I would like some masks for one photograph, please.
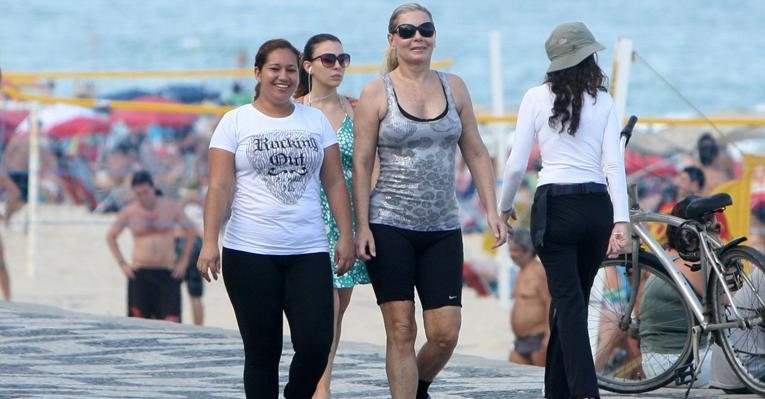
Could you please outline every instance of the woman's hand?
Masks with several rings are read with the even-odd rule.
[[[609,240],[607,252],[606,254],[608,258],[615,258],[619,253],[627,244],[628,240],[629,228],[629,224],[626,222],[619,222],[615,223]]]
[[[208,271],[209,270],[214,280],[217,280],[221,269],[220,262],[220,252],[217,245],[209,244],[205,242],[202,247],[198,258],[197,267],[198,270],[205,280],[212,282]]]
[[[353,239],[351,238],[349,234],[341,234],[336,244],[335,249],[336,274],[340,276],[344,275],[349,270],[356,260],[356,256]]]
[[[376,256],[375,244],[373,235],[368,225],[362,227],[358,227],[356,233],[355,242],[356,256],[360,259],[367,261]]]
[[[490,227],[495,238],[495,241],[492,246],[492,249],[496,249],[506,243],[509,236],[508,230],[509,228],[511,232],[512,227],[506,226],[505,223],[500,220],[498,216],[495,212],[490,212],[487,216],[487,223],[489,227]]]
[[[501,220],[505,225],[507,230],[507,239],[511,238],[514,234],[513,226],[512,228],[511,224],[511,220],[513,221],[517,220],[516,210],[512,208],[508,211],[502,212],[500,216]]]

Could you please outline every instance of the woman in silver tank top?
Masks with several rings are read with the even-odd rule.
[[[353,196],[357,221],[356,255],[367,262],[368,271],[383,315],[387,338],[386,369],[393,398],[426,398],[429,385],[449,359],[457,341],[461,320],[462,246],[455,190],[455,153],[458,145],[470,170],[487,214],[487,222],[495,237],[494,248],[502,245],[506,238],[505,226],[500,221],[496,207],[492,162],[479,134],[469,94],[463,81],[457,76],[431,70],[430,63],[435,41],[435,28],[430,11],[417,4],[404,4],[393,11],[388,28],[388,50],[385,76],[371,82],[363,89],[354,118]],[[414,347],[416,332],[414,294],[415,286],[423,308],[423,319],[427,340],[416,357]],[[379,155],[379,175],[374,190],[370,193],[375,154]]]

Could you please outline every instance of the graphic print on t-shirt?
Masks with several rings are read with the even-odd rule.
[[[303,194],[310,179],[321,165],[323,158],[323,154],[316,139],[302,130],[276,130],[259,135],[249,136],[246,154],[251,165],[264,183],[267,189],[284,204],[291,205],[295,204]]]

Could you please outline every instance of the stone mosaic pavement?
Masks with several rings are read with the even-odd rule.
[[[0,398],[244,398],[241,377],[243,357],[239,332],[154,321],[90,315],[30,304],[0,303]],[[431,388],[433,399],[482,398],[533,398],[541,396],[542,369],[515,365],[476,357],[456,355]],[[383,347],[373,345],[343,342],[336,363],[332,398],[389,398],[385,375]],[[751,395],[722,395],[722,391],[697,389],[691,392],[691,398],[751,398]],[[663,389],[634,397],[647,398],[683,398],[684,390]],[[285,339],[281,376],[284,385],[291,353],[289,340]],[[628,398],[633,397],[605,393],[603,398]]]

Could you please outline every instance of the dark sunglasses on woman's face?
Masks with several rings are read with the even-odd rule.
[[[335,63],[339,62],[341,67],[345,68],[349,66],[351,58],[350,54],[344,53],[337,54],[329,53],[325,53],[313,58],[309,61],[313,61],[317,59],[320,59],[323,66],[327,68],[331,68],[334,67]]]
[[[435,25],[431,22],[426,22],[418,26],[415,26],[411,24],[402,24],[397,26],[392,33],[396,33],[400,38],[405,39],[413,38],[418,30],[422,37],[432,37],[435,33]]]

